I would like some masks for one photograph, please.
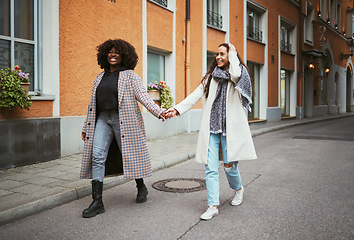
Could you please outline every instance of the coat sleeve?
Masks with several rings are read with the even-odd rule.
[[[197,104],[199,100],[203,97],[203,86],[201,83],[194,91],[181,102],[179,104],[174,107],[178,112],[181,115],[188,111],[190,109],[195,105]]]
[[[229,54],[230,69],[229,70],[231,77],[231,81],[235,83],[236,84],[238,80],[241,75],[241,70],[240,63],[239,59],[237,55],[237,52],[233,51],[230,51]]]
[[[142,81],[140,77],[134,73],[133,73],[130,79],[133,89],[135,97],[151,114],[158,118],[159,118],[161,114],[166,110],[164,109],[159,107],[151,98],[147,92],[146,88],[143,86]]]

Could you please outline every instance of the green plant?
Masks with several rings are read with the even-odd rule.
[[[20,71],[18,66],[15,66],[15,70],[11,70],[10,68],[6,69],[0,69],[0,109],[10,111],[19,106],[21,109],[25,109],[29,110],[29,107],[33,104],[30,100],[31,97],[27,94],[26,90],[21,86],[21,82],[28,82],[28,74],[23,73]]]
[[[161,107],[167,109],[172,107],[173,103],[173,98],[171,94],[171,89],[167,86],[166,86],[160,90],[160,93]]]

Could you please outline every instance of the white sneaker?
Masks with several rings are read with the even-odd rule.
[[[215,215],[219,214],[218,208],[214,206],[209,206],[209,207],[206,211],[206,212],[202,214],[200,218],[203,220],[208,220],[212,219]]]
[[[236,206],[240,205],[242,203],[243,199],[244,188],[242,185],[241,188],[242,189],[235,191],[235,195],[231,202],[231,205]]]

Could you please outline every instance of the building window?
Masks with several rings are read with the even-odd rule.
[[[330,0],[329,4],[329,8],[328,17],[330,21],[330,26],[334,27],[335,23],[335,16],[336,18],[335,14],[336,14],[335,8],[336,10],[335,5],[336,7],[335,2],[334,0]]]
[[[286,52],[291,53],[292,49],[292,47],[290,41],[290,30],[284,26],[282,26],[281,29],[281,50]]]
[[[38,36],[37,32],[38,14],[38,0],[4,0],[0,2],[0,68],[2,69],[11,67],[13,69],[15,65],[19,65],[22,71],[30,74],[30,91],[33,91],[38,88],[38,73],[37,69],[38,53]]]
[[[260,66],[261,65],[250,62],[248,62],[247,65],[249,69],[250,72],[253,92],[252,99],[253,104],[251,105],[252,111],[250,112],[248,112],[248,118],[251,119],[259,119],[260,107]]]
[[[151,83],[157,81],[165,81],[165,56],[159,54],[148,52],[147,57],[147,83]]]
[[[156,3],[162,6],[167,8],[168,6],[168,1],[166,0],[149,0]]]
[[[335,26],[336,30],[340,31],[341,27],[341,4],[339,3],[337,3],[336,16],[336,23],[335,21],[336,25]]]
[[[216,57],[216,53],[214,52],[208,51],[207,54],[207,70],[209,70],[209,68],[215,59]]]
[[[304,34],[305,38],[303,39],[306,41],[304,42],[312,45],[313,43],[313,28],[314,14],[314,10],[313,6],[308,3],[307,4],[307,8],[306,13],[307,13],[305,18],[304,21]]]
[[[221,29],[223,26],[222,17],[220,13],[220,0],[208,0],[207,5],[207,24],[211,26],[216,27]]]
[[[281,71],[280,88],[280,96],[281,114],[283,116],[289,116],[290,114],[290,72],[282,69]]]
[[[320,4],[321,18],[322,20],[326,20],[327,16],[327,0],[320,0]]]
[[[247,26],[247,37],[258,41],[262,41],[263,37],[262,34],[263,34],[261,30],[260,29],[261,24],[260,23],[260,13],[252,9],[248,9]]]
[[[280,49],[285,52],[290,53],[294,52],[293,51],[292,46],[293,34],[295,26],[296,25],[293,25],[289,22],[284,19],[281,19],[281,23],[280,44]]]

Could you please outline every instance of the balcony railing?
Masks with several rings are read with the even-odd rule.
[[[258,41],[262,41],[262,31],[258,29],[248,26],[247,27],[247,35],[248,37]]]
[[[154,2],[158,3],[158,4],[163,6],[167,8],[167,3],[168,5],[167,0],[151,0]]]
[[[221,29],[222,27],[222,16],[219,14],[212,11],[208,11],[207,14],[207,24]]]
[[[281,50],[286,52],[291,53],[292,49],[292,44],[291,46],[290,42],[286,42],[285,40],[281,40]]]

